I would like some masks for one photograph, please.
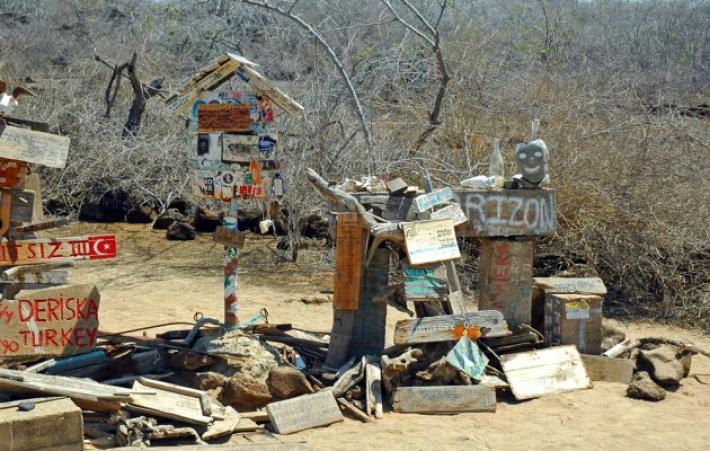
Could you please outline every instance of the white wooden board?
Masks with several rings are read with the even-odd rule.
[[[521,400],[535,398],[553,394],[590,388],[592,384],[578,351],[574,346],[562,346],[521,353],[503,355],[500,357],[502,366],[511,389],[516,399]]]
[[[479,385],[471,385],[469,386],[439,386],[417,387],[400,387],[395,390],[393,401],[393,411],[401,413],[446,414],[452,414],[466,412],[496,412],[496,392],[494,387]]]
[[[55,168],[64,168],[67,157],[70,143],[69,138],[64,137],[57,135],[20,128],[7,125],[0,139],[0,157],[8,159],[23,161]]]
[[[442,261],[456,259],[461,257],[454,229],[454,223],[449,219],[444,220],[424,221],[417,222],[403,223],[402,226],[405,238],[405,243],[410,263],[413,265],[420,265]]]
[[[343,417],[331,390],[325,390],[314,394],[308,394],[286,400],[268,404],[266,408],[271,423],[278,434],[289,434],[316,427],[328,425],[337,422],[343,421]]]
[[[457,203],[453,203],[436,211],[431,212],[430,218],[434,220],[447,219],[451,219],[455,226],[462,224],[468,221],[468,217],[466,215],[463,211],[461,205]]]
[[[136,380],[133,386],[133,391],[153,391],[158,392],[154,395],[132,395],[132,399],[129,407],[136,407],[138,412],[151,412],[153,415],[190,423],[199,424],[208,424],[212,422],[212,417],[204,415],[199,397],[188,396],[170,391],[147,386]]]

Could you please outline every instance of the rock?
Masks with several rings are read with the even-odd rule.
[[[246,410],[254,410],[265,406],[273,400],[272,396],[266,383],[241,373],[237,373],[228,380],[225,383],[220,394],[220,401],[226,406],[234,407],[237,411]]]
[[[194,201],[182,199],[178,198],[171,201],[167,206],[166,210],[174,209],[180,212],[183,216],[187,218],[191,218],[195,216],[198,206]]]
[[[171,368],[181,369],[193,371],[214,364],[216,360],[214,357],[208,355],[200,354],[188,351],[180,351],[170,356],[168,364]]]
[[[193,347],[194,351],[230,354],[228,362],[222,361],[211,367],[209,371],[218,372],[228,377],[240,373],[256,379],[265,380],[272,369],[278,366],[281,361],[279,351],[273,347],[253,337],[241,334],[238,330],[218,336],[206,336],[198,339]]]
[[[172,223],[177,222],[187,222],[188,220],[179,210],[175,209],[169,209],[164,212],[160,214],[153,224],[153,229],[167,229]]]
[[[650,350],[642,350],[639,355],[639,362],[642,368],[647,369],[652,378],[661,385],[667,387],[676,387],[683,378],[687,376],[690,370],[690,360],[691,356],[679,352],[675,346],[669,345],[661,345],[654,349]]]
[[[125,222],[130,223],[142,224],[151,223],[158,217],[157,212],[152,208],[148,206],[141,206],[132,208],[126,213],[125,218]]]
[[[124,221],[126,214],[135,204],[133,197],[122,188],[112,187],[100,193],[87,195],[82,204],[79,211],[79,220],[82,221],[107,223]],[[105,186],[105,182],[97,186]]]
[[[214,372],[204,372],[196,374],[192,385],[195,389],[207,391],[223,387],[227,380],[227,379],[224,375]]]
[[[220,214],[203,207],[197,209],[195,216],[193,220],[193,225],[197,231],[202,232],[214,232],[217,226],[221,225],[221,221]]]
[[[660,386],[653,381],[647,372],[643,371],[635,374],[627,390],[627,396],[631,398],[655,401],[659,401],[665,399],[666,395],[666,391]]]
[[[623,341],[626,337],[624,332],[613,326],[607,321],[602,321],[602,352],[606,351],[615,345]]]
[[[173,222],[168,228],[166,235],[167,240],[194,240],[196,237],[196,232],[194,228],[189,224],[184,222]]]
[[[289,399],[300,395],[315,392],[304,374],[300,371],[291,367],[278,367],[271,370],[268,377],[267,382],[270,393],[275,400],[280,400]]]

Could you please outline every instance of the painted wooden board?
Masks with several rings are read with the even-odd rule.
[[[386,183],[387,188],[391,194],[401,194],[405,192],[408,188],[408,184],[401,178],[396,178],[391,180]]]
[[[29,233],[49,230],[62,227],[69,224],[71,221],[67,219],[56,219],[52,220],[17,226],[12,227],[9,231],[13,234]],[[34,216],[33,220],[36,220],[37,212],[35,208]]]
[[[35,214],[35,197],[36,195],[34,191],[28,190],[15,189],[11,191],[12,195],[12,199],[10,215],[10,219],[11,223],[21,223],[23,224],[33,222]],[[4,194],[6,191],[3,191],[3,196]]]
[[[153,415],[194,424],[210,424],[213,420],[211,416],[204,415],[200,399],[199,397],[189,396],[171,391],[152,387],[143,384],[139,381],[135,381],[133,385],[133,391],[155,391],[156,395],[133,394],[128,408],[136,408],[141,412],[149,412]]]
[[[602,351],[601,347],[602,337],[602,298],[596,295],[586,294],[554,293],[545,295],[545,310],[544,335],[548,345],[575,345],[580,352],[587,354],[599,355]]]
[[[500,361],[511,389],[516,399],[521,400],[535,398],[548,395],[589,388],[592,384],[578,351],[573,345],[557,347],[521,353],[500,355]]]
[[[473,340],[479,337],[496,337],[510,335],[507,324],[500,312],[492,310],[487,310],[455,315],[444,315],[397,321],[394,339],[394,344],[405,344],[428,343],[451,341],[455,341],[464,336]]]
[[[448,298],[449,294],[449,288],[446,273],[446,269],[443,264],[439,264],[415,267],[410,266],[402,260],[401,264],[404,280],[405,296],[408,301],[429,300],[444,300]]]
[[[458,203],[452,203],[452,204],[432,212],[430,218],[435,220],[442,219],[451,219],[455,226],[468,222],[468,218],[463,211],[461,207]]]
[[[618,382],[628,384],[631,380],[634,368],[634,363],[631,359],[617,358],[610,358],[605,356],[595,355],[581,354],[582,360],[586,369],[587,373],[592,381]]]
[[[228,60],[207,73],[199,72],[191,79],[184,83],[176,89],[176,93],[170,96],[165,102],[168,110],[180,114],[187,112],[203,91],[213,89],[233,76],[240,63]]]
[[[392,405],[394,411],[400,413],[443,414],[453,414],[467,412],[496,412],[496,392],[494,387],[479,385],[471,385],[469,386],[438,386],[416,387],[398,387],[394,393]]]
[[[2,158],[22,161],[46,166],[56,168],[64,168],[67,157],[70,143],[69,138],[64,137],[57,135],[10,126],[8,125],[0,138],[0,157]]]
[[[467,223],[460,226],[457,230],[460,236],[525,236],[542,235],[554,233],[556,229],[556,207],[555,190],[544,188],[542,189],[524,189],[493,191],[472,191],[456,190],[453,197],[454,201],[460,204],[468,219]]]
[[[202,104],[197,107],[198,113],[197,127],[199,132],[250,132],[252,122],[249,104]]]
[[[355,314],[350,352],[350,356],[358,357],[368,355],[380,356],[385,346],[387,303],[376,303],[372,301],[383,292],[388,285],[390,261],[390,251],[385,248],[378,248],[375,253],[373,258],[363,273],[363,281],[358,308]]]
[[[419,212],[424,212],[431,209],[435,206],[440,205],[447,202],[453,198],[453,193],[450,187],[445,187],[445,188],[436,190],[419,196],[415,198],[415,203]]]
[[[337,220],[336,239],[336,252],[333,308],[345,310],[357,310],[359,301],[362,280],[364,248],[366,237],[359,213],[340,213]]]
[[[98,314],[100,298],[98,290],[90,285],[67,285],[37,290],[23,290],[16,294],[16,299],[0,301],[0,360],[10,357],[31,356],[48,356],[71,355],[90,351],[95,347],[99,322]]]
[[[62,285],[67,283],[69,279],[69,275],[68,271],[39,271],[12,275],[8,275],[4,273],[0,273],[0,283],[17,284],[43,284]]]
[[[247,235],[250,233],[246,231],[231,230],[222,226],[217,226],[213,235],[213,241],[220,244],[231,247],[235,247],[239,249],[243,248]]]
[[[268,404],[266,408],[271,424],[278,434],[289,434],[320,426],[324,426],[343,421],[343,417],[331,390],[325,390],[317,393],[304,395],[289,399]]]
[[[350,356],[355,318],[356,311],[352,310],[333,309],[333,325],[331,330],[330,341],[324,366],[329,369],[336,370],[348,360]]]
[[[3,159],[5,158],[0,158],[0,188],[14,188],[20,180],[22,172],[27,170],[27,163],[22,161]]]
[[[17,407],[4,409],[0,408],[0,436],[3,440],[0,444],[0,449],[10,451],[39,450],[47,450],[66,451],[83,449],[83,422],[81,409],[68,399],[63,398],[48,401],[35,403],[35,408],[30,411],[24,412],[19,411]]]
[[[366,413],[369,415],[379,419],[383,417],[382,388],[382,374],[379,361],[368,358],[365,369],[365,383],[366,395],[365,399],[366,405]]]
[[[50,239],[22,240],[10,241],[0,244],[0,266],[30,265],[51,262],[58,262],[80,260],[90,260],[115,258],[117,254],[115,235],[98,235],[96,236],[73,237]]]
[[[236,74],[241,79],[258,90],[263,91],[266,95],[291,116],[295,116],[301,113],[304,108],[302,106],[265,77],[255,70],[254,68],[247,65],[242,65],[237,69]]]
[[[70,377],[56,376],[4,369],[0,369],[0,390],[33,394],[66,396],[76,400],[99,401],[116,401],[125,402],[131,400],[132,390],[99,383],[91,380]]]
[[[594,294],[603,296],[608,292],[601,278],[595,277],[584,278],[568,277],[537,277],[533,279],[535,287],[539,288],[549,293],[581,293]]]
[[[479,299],[479,310],[497,310],[503,313],[506,320],[512,326],[523,324],[531,325],[532,309],[532,282],[533,242],[528,240],[518,240],[503,238],[486,238],[481,240]]]
[[[413,265],[421,265],[460,258],[461,256],[455,234],[453,222],[448,219],[444,220],[422,221],[402,224],[405,240],[405,244],[410,264]]]

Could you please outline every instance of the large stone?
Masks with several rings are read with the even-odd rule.
[[[189,224],[184,222],[173,222],[168,228],[166,235],[167,240],[178,240],[182,241],[193,240],[196,238],[196,232],[194,228]]]
[[[144,224],[151,223],[155,220],[157,216],[157,212],[151,207],[148,206],[132,207],[125,215],[125,222],[130,223]]]
[[[303,373],[297,369],[290,367],[278,367],[271,370],[268,377],[267,382],[270,392],[275,400],[280,400],[289,399],[304,394],[313,393],[313,388]]]
[[[602,352],[606,351],[615,345],[621,342],[626,338],[625,333],[611,325],[608,321],[602,321],[602,340],[601,344]]]
[[[168,229],[171,224],[175,222],[187,222],[188,220],[186,216],[182,214],[179,210],[175,209],[168,209],[160,214],[153,224],[153,229],[157,229],[160,230],[164,229]]]
[[[124,221],[125,215],[135,204],[133,196],[122,188],[116,187],[111,187],[100,193],[89,193],[83,201],[79,211],[79,220],[83,221],[107,223]],[[99,183],[96,189],[107,185],[105,183]]]
[[[671,387],[677,386],[683,378],[687,376],[690,370],[690,362],[691,356],[680,352],[675,346],[669,345],[663,345],[651,350],[642,350],[639,356],[640,362],[643,368],[647,369],[652,378],[662,386]]]
[[[171,356],[168,363],[171,368],[192,371],[200,369],[215,364],[216,358],[208,355],[200,354],[188,351],[179,351]]]
[[[213,390],[224,386],[227,380],[225,376],[219,373],[213,372],[205,372],[196,374],[193,383],[193,387],[196,389],[205,391],[209,390]]]
[[[654,401],[659,401],[665,399],[666,395],[666,391],[660,386],[653,381],[647,372],[643,371],[635,374],[627,390],[627,396],[633,398]]]
[[[220,396],[220,401],[226,406],[234,407],[237,411],[244,410],[253,410],[264,407],[272,401],[273,399],[265,382],[251,377],[241,373],[237,373],[224,383]]]
[[[229,355],[228,359],[210,367],[210,371],[218,372],[228,377],[238,373],[241,373],[256,379],[265,380],[272,369],[278,366],[281,359],[277,349],[253,337],[235,331],[219,336],[206,336],[199,339],[192,348],[196,351]]]
[[[205,232],[210,233],[215,231],[216,227],[220,225],[221,221],[220,214],[203,207],[197,209],[193,222],[195,229],[200,232]]]

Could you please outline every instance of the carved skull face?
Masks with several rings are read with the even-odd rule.
[[[521,174],[528,181],[536,184],[542,182],[547,173],[548,152],[545,143],[541,140],[536,140],[527,144],[519,145],[515,151],[515,159]]]

